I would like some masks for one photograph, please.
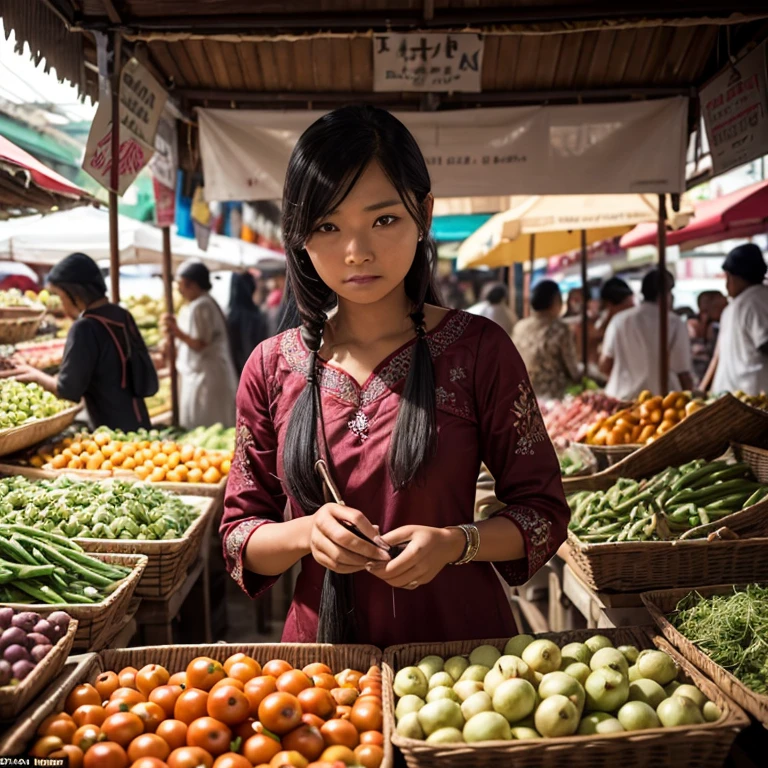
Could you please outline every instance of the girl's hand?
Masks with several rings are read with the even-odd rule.
[[[42,385],[41,383],[45,374],[41,371],[31,366],[24,364],[18,364],[15,366],[17,372],[12,377],[21,383],[36,383]]]
[[[408,543],[404,551],[396,558],[387,563],[374,564],[368,570],[394,587],[413,589],[431,582],[445,566],[459,559],[467,542],[462,530],[424,526],[403,526],[383,536],[384,541],[390,545]]]
[[[344,574],[354,573],[366,569],[367,564],[388,562],[390,558],[385,551],[365,541],[343,526],[342,521],[346,521],[355,525],[359,531],[375,541],[379,536],[379,532],[361,512],[352,508],[331,503],[324,505],[311,516],[312,525],[309,537],[309,548],[314,559],[321,565],[333,571]]]

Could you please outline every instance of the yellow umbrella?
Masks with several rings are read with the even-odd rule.
[[[622,235],[639,223],[658,220],[658,197],[654,195],[630,194],[611,195],[572,195],[532,196],[518,206],[493,217],[461,244],[458,253],[457,268],[462,269],[481,266],[499,267],[558,255],[584,247],[582,233],[586,232],[586,245]]]

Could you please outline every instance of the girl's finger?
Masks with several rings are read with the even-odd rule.
[[[380,536],[378,528],[372,524],[362,512],[350,507],[345,507],[338,505],[333,505],[330,509],[331,516],[340,521],[345,521],[355,526],[362,534],[375,543],[375,545],[382,546],[386,544]],[[361,539],[358,540],[362,543],[368,543]]]
[[[335,542],[321,536],[312,541],[313,551],[320,551],[325,557],[329,561],[335,565],[354,568],[357,570],[361,570],[365,567],[367,560],[356,553],[350,551],[338,546]]]
[[[361,539],[342,525],[334,515],[318,521],[317,526],[325,537],[339,546],[358,555],[366,561],[370,560],[389,561],[389,556],[386,552],[371,544]]]
[[[412,589],[422,586],[430,581],[429,575],[429,571],[425,569],[423,565],[419,564],[400,575],[395,578],[386,578],[385,581],[391,586],[395,588]]]

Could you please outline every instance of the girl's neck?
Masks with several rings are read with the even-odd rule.
[[[352,341],[362,344],[374,343],[379,340],[400,335],[406,332],[413,324],[409,316],[413,311],[412,303],[401,285],[401,289],[393,291],[381,300],[373,304],[359,304],[339,299],[338,309],[333,318],[332,331],[336,343]]]

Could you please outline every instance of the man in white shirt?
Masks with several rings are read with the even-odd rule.
[[[751,242],[737,247],[729,253],[723,265],[726,276],[726,287],[731,301],[722,314],[716,355],[705,379],[706,383],[715,370],[712,390],[716,393],[741,391],[753,396],[768,391],[768,286],[763,283],[768,267],[759,247]]]
[[[600,361],[600,369],[608,378],[606,393],[621,400],[633,400],[645,389],[658,393],[660,382],[659,326],[659,307],[658,303],[662,288],[662,274],[657,268],[645,275],[642,285],[643,302],[638,306],[621,312],[612,318],[606,329]],[[668,318],[669,372],[668,389],[672,391],[682,389],[692,389],[693,383],[691,372],[691,350],[685,320],[670,311]],[[675,278],[667,271],[663,280],[664,288],[668,293],[668,308],[672,307],[672,290]]]
[[[517,318],[508,306],[508,291],[504,283],[491,283],[484,288],[482,295],[482,300],[468,309],[469,313],[485,317],[494,321],[504,329],[510,335]]]

